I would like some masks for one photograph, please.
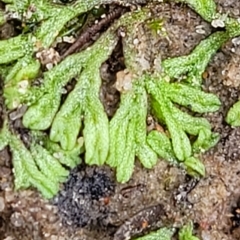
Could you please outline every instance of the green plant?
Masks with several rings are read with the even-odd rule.
[[[9,128],[7,120],[0,134],[0,148],[9,145],[13,155],[13,160],[16,188],[25,188],[31,186],[38,188],[46,198],[50,198],[56,194],[59,188],[59,182],[63,182],[69,173],[62,165],[72,168],[81,162],[79,154],[84,152],[84,159],[87,164],[103,165],[105,162],[116,169],[118,182],[127,182],[131,177],[136,156],[145,168],[151,168],[156,164],[159,157],[163,158],[175,164],[181,164],[191,176],[201,176],[205,174],[205,167],[198,158],[197,153],[206,151],[217,143],[219,136],[211,131],[211,126],[205,118],[191,116],[190,112],[202,113],[217,111],[220,105],[219,99],[212,94],[201,91],[202,74],[211,58],[225,41],[240,34],[240,24],[234,19],[227,17],[225,21],[226,31],[217,31],[204,40],[187,56],[182,56],[164,60],[161,66],[162,72],[146,70],[139,73],[140,66],[136,61],[138,54],[137,49],[130,44],[134,41],[132,34],[136,26],[145,25],[152,29],[150,11],[148,5],[144,8],[125,14],[108,28],[92,46],[78,53],[68,56],[50,70],[42,72],[40,61],[36,56],[43,51],[52,47],[56,37],[69,31],[65,25],[71,20],[85,14],[96,6],[110,1],[99,0],[77,1],[66,6],[51,3],[47,0],[35,1],[15,1],[6,1],[8,11],[17,13],[25,28],[21,35],[0,42],[0,53],[1,75],[4,80],[4,95],[6,108],[13,109],[25,104],[29,107],[23,117],[23,125],[30,130],[33,140],[28,148],[24,145],[14,131]],[[101,80],[99,71],[101,64],[107,60],[114,49],[119,39],[117,31],[121,26],[124,30],[126,36],[122,38],[125,64],[130,80],[128,88],[122,92],[120,105],[114,117],[109,121],[99,98]],[[210,22],[219,16],[216,12],[215,2],[209,0],[193,1],[182,1],[188,4],[206,20]],[[147,132],[146,119],[148,114],[152,114],[163,128],[163,132],[153,131]],[[61,100],[66,84],[74,77],[77,82],[75,86],[62,104]],[[32,84],[38,76],[42,78],[42,83],[38,86]],[[49,163],[53,163],[55,167],[51,168]],[[44,130],[49,130],[49,136]]]
[[[178,234],[179,238],[179,240],[199,240],[199,238],[193,235],[192,230],[193,232],[193,224],[191,221],[190,223],[186,225],[181,228]]]
[[[227,115],[226,119],[227,123],[235,127],[240,126],[240,101],[239,101],[235,103],[230,109]]]
[[[8,144],[12,153],[15,179],[14,181],[16,189],[25,188],[32,186],[37,188],[45,198],[51,198],[59,191],[59,182],[64,182],[69,174],[69,171],[65,169],[62,165],[63,164],[72,168],[79,164],[81,161],[79,155],[83,150],[81,142],[78,142],[70,152],[62,151],[58,145],[49,141],[46,137],[41,134],[31,134],[35,141],[32,141],[29,148],[25,146],[19,137],[9,131],[6,122],[0,133],[0,151]]]
[[[193,117],[178,109],[173,103],[177,103],[186,107],[192,102],[191,110],[198,112],[216,111],[220,107],[220,102],[215,95],[204,93],[200,90],[184,84],[167,82],[163,79],[144,74],[140,79],[134,80],[132,90],[126,93],[122,94],[121,104],[116,114],[110,122],[110,149],[107,163],[117,168],[117,180],[121,182],[127,182],[131,176],[134,166],[135,154],[139,159],[145,168],[152,168],[157,163],[157,155],[170,161],[181,161],[185,166],[189,174],[196,176],[205,174],[204,166],[195,158],[193,154],[200,151],[204,151],[215,145],[219,138],[218,135],[211,132],[211,127],[206,119]],[[170,136],[165,133],[154,131],[147,134],[146,125],[146,119],[148,106],[147,93],[150,95],[150,105],[154,114],[162,124],[164,124]],[[186,133],[197,136],[196,140],[192,145]]]

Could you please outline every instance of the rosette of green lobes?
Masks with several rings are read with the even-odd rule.
[[[83,133],[84,139],[84,143],[86,151],[85,156],[85,160],[87,164],[95,164],[99,165],[103,164],[107,157],[109,145],[108,123],[108,119],[103,107],[99,99],[99,92],[101,84],[100,72],[99,71],[101,65],[109,56],[113,50],[117,42],[117,36],[107,31],[87,52],[88,55],[84,57],[84,67],[80,75],[79,75],[77,83],[74,89],[69,95],[57,114],[52,125],[50,135],[51,140],[55,142],[60,142],[63,149],[68,150],[72,149],[76,143],[80,131],[82,127],[82,120],[84,123]]]
[[[37,101],[33,102],[24,116],[23,121],[24,126],[31,129],[42,130],[49,128],[59,108],[63,88],[70,79],[75,78],[79,79],[80,84],[77,84],[76,88],[66,101],[65,107],[71,109],[75,113],[70,117],[72,123],[77,121],[73,116],[77,116],[80,110],[79,102],[82,104],[86,91],[87,86],[91,88],[87,80],[91,75],[90,71],[99,73],[99,69],[101,65],[109,56],[113,50],[117,42],[117,36],[115,33],[117,27],[117,23],[106,32],[88,49],[82,52],[69,56],[58,65],[44,74],[44,83],[42,87],[34,93],[41,92],[36,95],[38,96]],[[52,139],[55,139],[54,135],[56,135],[58,131],[53,129]],[[64,106],[60,113],[61,115],[64,110]],[[93,88],[99,93],[99,89]],[[83,81],[85,85],[80,86]],[[66,147],[66,143],[61,146]],[[81,112],[78,117],[81,118]],[[73,107],[74,101],[76,103]],[[100,87],[99,83],[96,84]],[[71,105],[67,105],[71,102]],[[68,116],[71,116],[70,112]],[[67,134],[68,132],[63,133]]]
[[[70,56],[59,64],[44,74],[44,81],[43,85],[37,88],[32,88],[32,94],[31,98],[28,103],[30,106],[25,114],[23,118],[23,122],[24,126],[31,129],[40,130],[44,130],[50,127],[54,117],[59,108],[63,89],[69,80],[77,76],[81,71],[83,64],[84,59],[85,55],[80,53],[75,55]]]
[[[147,141],[146,117],[147,113],[147,94],[143,85],[141,81],[133,80],[133,88],[126,93],[122,93],[121,98],[121,103],[119,108],[114,116],[110,122],[110,142],[109,155],[107,161],[109,165],[116,168],[117,174],[117,181],[124,183],[128,181],[132,174],[134,168],[135,156],[137,156],[144,167],[149,168],[153,167],[157,161],[157,155],[148,144]]]
[[[217,111],[220,105],[220,101],[215,95],[204,92],[200,90],[184,84],[167,82],[163,79],[152,78],[148,77],[146,83],[148,92],[150,95],[152,111],[161,124],[165,125],[170,135],[170,140],[167,140],[167,136],[162,133],[150,133],[148,137],[148,142],[161,158],[169,158],[169,160],[176,159],[184,164],[186,160],[186,166],[190,173],[192,169],[194,173],[198,172],[201,176],[204,172],[203,165],[193,157],[193,153],[201,151],[201,152],[205,151],[216,144],[219,139],[218,134],[211,132],[211,126],[206,119],[192,116],[178,109],[174,104],[175,103],[190,109],[194,112],[200,112],[198,113]],[[196,170],[190,167],[193,166],[193,162],[200,166]],[[193,140],[190,141],[190,135],[195,136]],[[157,144],[159,141],[159,147]]]
[[[93,71],[90,67],[85,69],[81,75],[75,88],[69,95],[54,120],[51,128],[50,137],[52,141],[59,142],[64,150],[71,150],[75,145],[82,126],[82,121],[84,121],[84,126],[83,133],[86,151],[85,158],[86,163],[99,165],[103,164],[107,156],[108,148],[108,119],[98,97],[99,89],[101,81],[98,68]]]
[[[202,76],[209,62],[213,56],[222,45],[225,42],[230,38],[227,32],[215,32],[205,39],[201,41],[189,55],[171,58],[167,59],[162,62],[162,66],[166,75],[172,79],[173,78],[178,79],[183,76],[185,77],[187,82],[194,86],[201,86],[202,82]]]
[[[61,149],[59,145],[50,141],[47,136],[39,132],[31,132],[31,138],[33,141],[27,149],[19,137],[8,130],[8,124],[5,122],[3,127],[0,131],[0,152],[5,147],[9,145],[11,153],[12,153],[13,171],[15,177],[14,181],[16,189],[34,187],[38,189],[45,198],[52,198],[59,190],[59,184],[65,181],[70,172],[62,166],[66,166],[72,168],[79,164],[81,161],[79,154],[83,152],[83,148],[82,143],[78,141],[74,148],[70,151],[65,151]],[[40,141],[42,145],[35,143]]]
[[[6,1],[9,3],[6,8],[8,12],[16,12],[23,22],[27,20],[22,16],[31,8],[34,7],[34,11],[25,24],[32,23],[35,27],[35,31],[27,34],[23,33],[16,37],[11,38],[7,40],[0,41],[0,64],[8,64],[14,61],[17,61],[8,74],[2,77],[7,82],[4,88],[4,94],[7,107],[11,109],[18,107],[21,103],[26,103],[30,106],[34,101],[36,102],[43,93],[38,90],[34,91],[34,95],[31,89],[31,79],[33,79],[39,74],[40,64],[33,56],[35,52],[39,51],[39,48],[49,48],[56,38],[60,34],[67,22],[76,17],[90,10],[95,6],[100,4],[104,1],[90,0],[85,1],[77,0],[74,4],[66,6],[57,5],[45,0],[39,1],[17,1]],[[48,95],[45,88],[45,96],[42,97],[42,102],[45,102],[57,109],[57,103],[59,98],[50,98],[54,95]],[[46,128],[46,121],[42,123],[42,128]],[[47,91],[60,90],[51,88]],[[36,127],[37,123],[31,123]],[[49,120],[51,119],[50,112],[49,114]],[[42,111],[44,108],[44,103],[41,105],[43,106]],[[54,115],[54,109],[51,114]],[[67,82],[71,76],[67,78]],[[61,72],[62,75],[65,72]]]
[[[23,117],[23,123],[25,127],[38,130],[44,130],[50,127],[50,139],[55,142],[60,142],[61,147],[65,150],[70,150],[75,146],[78,136],[81,131],[83,122],[83,133],[86,152],[85,157],[86,164],[103,164],[107,156],[109,145],[108,120],[105,112],[99,98],[99,91],[101,83],[100,74],[99,70],[102,63],[109,57],[116,45],[118,40],[116,32],[118,26],[135,20],[134,16],[138,16],[139,12],[124,16],[104,33],[91,47],[84,51],[70,56],[44,75],[44,84],[41,88],[38,100],[31,105]],[[62,89],[73,76],[77,79],[77,83],[74,89],[68,96],[59,111]]]
[[[54,158],[47,150],[40,145],[36,144],[31,145],[30,149],[27,149],[19,138],[15,134],[8,133],[9,145],[12,153],[15,181],[14,179],[16,189],[25,188],[32,186],[37,188],[41,192],[44,197],[48,198],[52,198],[58,192],[59,188],[59,183],[65,181],[67,176],[69,175],[69,171],[68,171],[59,163],[58,159]]]

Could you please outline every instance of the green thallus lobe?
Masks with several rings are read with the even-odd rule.
[[[74,148],[71,152],[64,152],[64,158],[61,157],[61,153],[55,144],[55,150],[57,150],[58,156],[54,157],[54,146],[51,147],[52,144],[48,142],[48,145],[43,142],[40,144],[37,142],[32,142],[29,149],[26,148],[22,142],[19,137],[11,133],[8,129],[7,123],[6,122],[3,128],[0,133],[0,138],[1,142],[0,151],[8,144],[12,153],[14,170],[15,179],[14,181],[16,189],[25,188],[32,186],[37,188],[41,192],[44,197],[48,198],[52,198],[58,192],[59,188],[59,182],[64,182],[69,174],[69,171],[64,168],[61,164],[64,164],[70,167],[74,167],[80,163],[79,155],[82,151],[82,147],[80,144]],[[74,158],[76,162],[72,162]]]

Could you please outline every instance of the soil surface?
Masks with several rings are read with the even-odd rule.
[[[155,229],[163,224],[168,224],[177,228],[191,219],[194,224],[195,234],[202,240],[235,240],[240,239],[240,194],[240,128],[232,128],[224,122],[228,109],[239,99],[240,71],[240,38],[235,38],[225,44],[212,60],[206,70],[203,85],[204,90],[218,95],[222,103],[220,110],[214,113],[204,115],[211,123],[214,131],[220,133],[221,139],[215,147],[201,156],[207,171],[206,176],[199,180],[190,178],[181,168],[173,166],[161,159],[152,170],[143,169],[140,163],[136,162],[135,171],[130,181],[125,184],[119,184],[115,181],[114,172],[106,167],[89,167],[82,165],[74,169],[58,195],[51,201],[44,200],[39,193],[32,189],[16,192],[14,189],[11,156],[7,148],[0,152],[0,239],[11,240],[49,240],[63,240],[67,239],[76,240],[93,240],[97,239],[106,240],[123,240],[122,231],[126,231],[124,223],[128,219],[133,227],[129,230],[129,235],[142,234],[149,228],[142,224],[139,228],[139,220],[146,217],[151,224],[150,229]],[[169,57],[189,54],[196,45],[213,31],[212,27],[185,5],[163,3],[154,8],[155,18],[162,19],[166,33],[149,42],[151,46],[150,59],[156,52],[161,54],[161,60]],[[124,69],[120,44],[107,62],[103,64],[101,71],[103,80],[103,85],[101,93],[102,100],[109,117],[113,116],[118,106],[119,95],[114,86],[117,72]],[[240,1],[232,0],[215,0],[218,6],[218,11],[240,19]],[[16,35],[10,23],[2,27],[0,36],[11,36]],[[4,117],[3,100],[1,96],[0,101],[0,114]],[[155,210],[161,218],[156,217]]]

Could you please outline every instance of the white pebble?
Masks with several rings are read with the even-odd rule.
[[[219,19],[214,19],[211,23],[211,25],[215,28],[219,28],[217,27],[224,28],[225,26],[225,24],[223,20]]]
[[[135,45],[139,44],[139,40],[137,38],[133,40],[133,44]]]

